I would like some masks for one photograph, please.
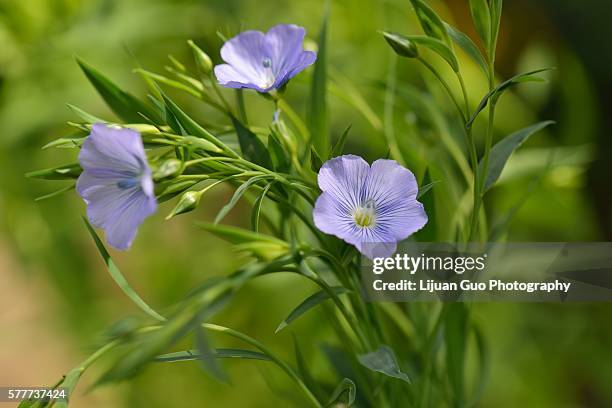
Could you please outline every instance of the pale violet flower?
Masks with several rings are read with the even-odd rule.
[[[296,25],[275,25],[266,33],[258,31],[245,31],[227,41],[221,48],[221,58],[227,63],[215,66],[214,70],[216,78],[221,85],[230,88],[245,88],[254,89],[260,92],[268,92],[281,87],[290,79],[316,61],[316,53],[311,51],[304,51],[302,45],[305,35],[305,29]]]
[[[151,171],[148,165],[142,141],[139,132],[129,129],[109,127],[103,124],[94,124],[90,134],[83,143],[79,156],[79,161],[83,171],[78,180],[76,189],[87,205],[88,220],[95,226],[104,229],[109,245],[122,250],[130,247],[140,225],[145,219],[156,211],[157,205]]]
[[[408,237],[425,226],[428,220],[422,204],[417,201],[418,187],[415,177],[412,172],[392,160],[377,159],[371,166],[361,157],[353,155],[345,155],[327,161],[321,168],[318,175],[318,183],[322,193],[316,202],[313,214],[315,225],[326,234],[334,235],[357,248],[361,253],[371,259],[390,256],[395,252],[398,242]]]

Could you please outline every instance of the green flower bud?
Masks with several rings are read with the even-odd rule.
[[[176,177],[181,174],[184,168],[184,164],[182,161],[172,158],[174,159],[169,159],[161,163],[161,164],[154,172],[153,176],[156,181],[166,178]]]
[[[187,191],[181,196],[177,204],[166,218],[167,220],[177,215],[192,211],[198,206],[202,193],[202,191]]]
[[[188,40],[187,43],[192,49],[195,60],[198,68],[202,73],[203,75],[207,76],[211,75],[213,69],[213,65],[212,61],[208,55],[195,44],[192,40]]]
[[[382,32],[383,35],[388,44],[389,44],[398,55],[409,58],[414,58],[418,57],[418,48],[414,42],[399,34],[387,32]]]

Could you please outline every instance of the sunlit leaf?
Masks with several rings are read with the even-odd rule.
[[[414,8],[418,19],[424,32],[428,35],[444,42],[449,46],[451,45],[449,37],[445,29],[443,21],[437,14],[428,4],[421,0],[410,0],[410,1]]]
[[[446,24],[445,26],[448,33],[453,40],[479,67],[488,79],[489,75],[488,64],[477,46],[467,35],[450,25]]]
[[[488,169],[485,180],[484,191],[488,190],[493,186],[500,176],[502,171],[513,152],[521,146],[529,137],[554,123],[553,121],[544,121],[520,130],[504,138],[493,147],[490,152]],[[481,173],[483,170],[482,161],[479,166]]]

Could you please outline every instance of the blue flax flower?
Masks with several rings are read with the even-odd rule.
[[[317,200],[313,213],[315,225],[326,234],[334,235],[357,248],[361,253],[371,259],[391,256],[395,251],[398,243],[423,227],[429,221],[422,204],[417,201],[418,185],[412,172],[392,160],[377,160],[371,166],[359,156],[346,155],[329,160],[321,168],[318,175],[318,184],[323,193]]]
[[[156,211],[157,203],[154,193],[154,186],[140,134],[135,130],[108,127],[103,124],[94,124],[90,134],[83,143],[79,156],[79,161],[83,171],[78,180],[76,189],[87,205],[87,217],[93,225],[104,230],[109,244],[117,249],[123,250],[130,247],[140,225],[145,219]]]
[[[305,35],[305,28],[290,24],[273,26],[267,33],[256,31],[245,31],[227,41],[221,49],[221,57],[227,64],[217,65],[214,70],[218,82],[223,86],[230,88],[247,88],[256,90],[264,93],[281,87],[290,79],[316,61],[316,53],[311,51],[304,51],[302,45]]]

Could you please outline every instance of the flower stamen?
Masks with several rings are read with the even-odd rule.
[[[353,217],[357,226],[363,228],[372,228],[375,224],[376,218],[376,214],[374,202],[370,200],[363,205],[357,208],[353,214]]]

